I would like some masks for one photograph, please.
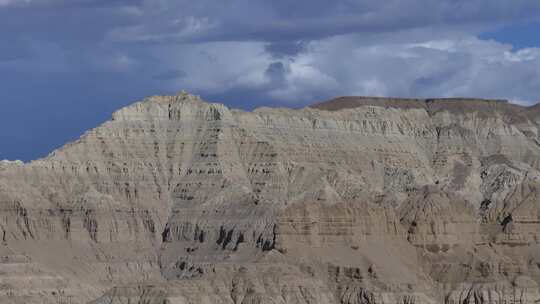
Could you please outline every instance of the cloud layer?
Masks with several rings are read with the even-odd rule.
[[[370,95],[416,97],[440,97],[463,96],[505,98],[524,104],[531,104],[540,100],[540,49],[529,43],[524,49],[506,43],[510,31],[504,29],[536,23],[540,18],[540,2],[533,0],[454,0],[330,1],[320,0],[278,1],[234,0],[226,1],[130,0],[0,0],[0,83],[0,103],[7,116],[0,123],[0,140],[11,144],[0,150],[0,158],[32,158],[41,155],[108,117],[111,111],[129,102],[147,95],[188,89],[209,99],[248,109],[263,105],[284,105],[297,107],[339,95]]]

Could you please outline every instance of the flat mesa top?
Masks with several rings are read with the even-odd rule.
[[[494,115],[503,115],[510,122],[517,122],[529,119],[537,120],[540,115],[540,103],[527,107],[511,103],[507,100],[499,99],[463,98],[403,98],[381,97],[344,96],[311,105],[310,108],[329,111],[337,111],[347,109],[351,109],[364,106],[376,106],[399,109],[422,109],[432,114],[442,111],[447,111],[458,114],[476,113],[481,116],[488,117]]]
[[[417,108],[427,109],[431,108],[464,109],[478,109],[484,107],[516,107],[521,108],[521,106],[512,104],[506,100],[498,99],[460,98],[427,98],[423,99],[417,98],[404,98],[382,97],[344,96],[315,104],[309,107],[319,109],[333,111],[349,108],[353,108],[367,105],[388,107],[404,109]]]

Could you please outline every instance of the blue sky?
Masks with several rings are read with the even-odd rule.
[[[185,89],[212,101],[222,102],[232,107],[250,109],[263,105],[299,107],[340,95],[366,95],[412,97],[445,97],[460,96],[508,99],[526,105],[540,101],[540,34],[540,0],[400,0],[378,1],[274,0],[198,0],[0,0],[0,159],[21,159],[26,161],[47,155],[51,151],[108,119],[114,110],[149,95],[173,93]]]
[[[519,49],[539,47],[540,45],[540,21],[534,20],[535,21],[523,22],[517,22],[508,24],[499,28],[492,29],[480,34],[479,37],[482,39],[492,39],[502,43],[506,43],[512,45],[514,49]]]

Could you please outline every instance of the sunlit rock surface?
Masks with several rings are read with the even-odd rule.
[[[403,99],[344,97],[299,110],[263,108],[250,112],[237,111],[183,92],[175,96],[154,96],[115,112],[112,119],[45,158],[28,163],[0,161],[0,303],[92,303],[96,304],[163,303],[295,303],[402,303],[540,303],[540,107],[526,108],[496,100]]]

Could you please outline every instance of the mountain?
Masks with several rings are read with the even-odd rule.
[[[42,159],[26,163],[2,161],[0,165],[0,303],[91,303],[95,304],[264,303],[422,304],[429,303],[540,303],[540,112],[538,106],[527,108],[496,100],[464,99],[408,99],[344,97],[297,110],[281,108],[262,108],[249,112],[231,109],[221,104],[203,102],[199,97],[183,92],[175,96],[152,96],[115,112],[110,120]]]

